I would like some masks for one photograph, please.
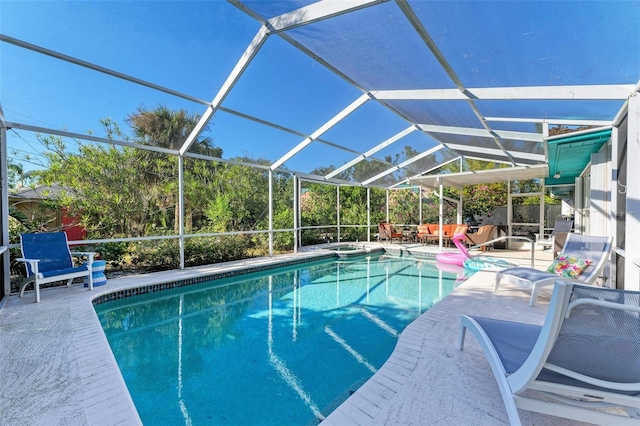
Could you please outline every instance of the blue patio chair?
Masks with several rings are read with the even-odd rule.
[[[88,276],[88,289],[93,290],[92,264],[95,253],[91,252],[74,252],[73,255],[87,256],[87,262],[78,266],[74,266],[72,255],[69,249],[66,233],[62,232],[54,233],[37,233],[21,234],[21,246],[23,258],[15,259],[25,263],[28,279],[21,287],[19,296],[22,297],[26,287],[33,282],[36,302],[40,302],[40,284],[66,280],[68,287],[74,278]]]
[[[582,260],[587,260],[591,262],[580,274],[574,277],[562,277],[563,280],[567,279],[574,282],[584,284],[593,284],[600,275],[610,255],[613,237],[595,236],[588,236],[569,232],[561,253],[566,257]],[[494,292],[498,290],[502,280],[503,281],[532,288],[530,302],[531,307],[535,305],[538,293],[541,287],[552,285],[560,278],[557,273],[542,271],[528,267],[515,267],[496,272]]]
[[[518,409],[532,411],[589,423],[605,425],[640,425],[640,293],[558,281],[555,285],[547,315],[543,326],[470,316],[461,316],[460,350],[463,350],[466,330],[471,331],[480,344],[496,378],[511,425],[521,425]]]

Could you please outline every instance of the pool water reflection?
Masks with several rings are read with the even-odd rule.
[[[393,351],[399,335],[408,324],[461,283],[460,274],[438,270],[433,263],[412,258],[372,255],[343,260],[315,262],[118,300],[96,306],[100,320],[142,420],[146,424],[259,424],[296,425],[317,423],[377,371]]]

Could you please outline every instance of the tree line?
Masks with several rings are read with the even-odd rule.
[[[15,162],[8,163],[12,188],[28,180],[31,185],[57,186],[61,191],[43,201],[49,209],[63,209],[86,229],[88,239],[176,235],[179,225],[178,156],[163,152],[126,146],[77,141],[71,148],[65,139],[51,135],[37,135],[45,157],[43,167],[26,175]],[[265,230],[269,230],[269,169],[237,164],[246,163],[267,167],[272,162],[265,158],[237,157],[221,161],[224,151],[212,142],[206,129],[189,150],[199,158],[183,157],[184,226],[186,234],[203,234]],[[364,240],[377,231],[377,223],[386,219],[386,190],[372,187],[370,193],[372,228],[367,228],[367,189],[360,186],[343,186],[339,188],[340,218],[336,214],[337,193],[334,185],[304,181],[300,195],[301,209],[300,226],[311,227],[301,233],[303,245],[330,240],[337,241],[337,223],[341,224],[340,239],[347,241]],[[162,105],[152,109],[141,107],[124,120],[131,130],[125,133],[111,118],[100,121],[107,138],[178,151],[200,118],[183,110],[174,111]],[[269,236],[265,233],[244,234],[187,239],[187,264],[199,264],[267,254]],[[130,244],[107,244],[99,247],[114,264],[134,264],[159,269],[176,266],[178,248],[176,239]],[[423,199],[422,222],[438,222],[437,199],[431,190],[413,188],[389,191],[389,218],[391,222],[410,225],[419,223],[419,199]],[[506,184],[463,187],[464,218],[485,214],[498,206],[506,205]],[[292,229],[294,225],[293,198],[293,176],[287,173],[275,172],[273,176],[273,229]],[[336,176],[345,180],[365,180],[418,153],[406,146],[402,153],[379,160],[363,161]],[[39,225],[28,221],[13,209],[12,237],[23,231],[39,229]],[[278,251],[293,250],[293,232],[276,232],[274,236],[274,248]],[[457,219],[454,205],[447,205],[444,219],[451,224]],[[467,167],[495,167],[475,160],[467,160]],[[322,176],[335,169],[335,165],[311,172]],[[458,200],[459,190],[447,188],[444,194]],[[382,179],[388,185],[398,180],[399,176],[390,175]]]

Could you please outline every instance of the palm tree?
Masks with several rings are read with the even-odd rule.
[[[139,107],[136,112],[127,116],[126,120],[132,128],[137,139],[142,143],[168,149],[179,150],[191,132],[198,122],[200,117],[196,114],[191,115],[185,110],[174,111],[163,105],[159,105],[151,111],[144,106]],[[179,222],[179,207],[176,194],[177,164],[168,159],[166,155],[150,151],[141,151],[140,156],[140,164],[146,167],[147,171],[145,184],[151,187],[166,186],[164,193],[175,194],[166,197],[164,205],[159,207],[164,211],[172,205],[174,206],[174,230],[178,230]],[[213,145],[211,139],[207,137],[199,137],[192,146],[190,152],[221,158],[222,156],[222,149]],[[192,215],[189,209],[185,208],[187,229],[191,229],[191,219]],[[208,130],[205,126],[204,133]],[[185,206],[189,200],[185,200]]]
[[[197,114],[189,115],[185,110],[173,111],[163,105],[160,105],[153,110],[150,110],[143,106],[139,107],[136,113],[128,115],[126,120],[131,126],[137,137],[147,144],[170,149],[179,150],[191,132],[198,122],[200,117]],[[222,152],[220,148],[212,146],[212,142],[210,138],[206,137],[201,137],[195,141],[192,147],[192,152],[221,158]],[[206,126],[204,131],[207,131]]]
[[[8,185],[10,190],[17,187],[21,187],[25,186],[25,182],[29,179],[29,172],[24,173],[24,168],[22,164],[18,163],[14,163],[11,159],[8,159],[7,169],[8,173]]]

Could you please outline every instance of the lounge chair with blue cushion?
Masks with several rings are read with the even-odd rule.
[[[521,425],[518,409],[532,411],[594,424],[609,425],[640,425],[640,293],[558,281],[555,285],[547,315],[543,326],[463,315],[461,322],[460,350],[463,350],[466,331],[470,330],[480,344],[496,378],[511,425]]]
[[[544,271],[528,267],[518,267],[505,269],[496,273],[494,291],[498,291],[501,281],[504,281],[532,288],[530,303],[531,307],[535,305],[538,293],[541,287],[552,285],[560,278],[583,284],[594,284],[605,266],[611,251],[612,237],[596,236],[589,236],[573,233],[569,233],[562,250],[557,259]]]
[[[69,287],[74,278],[88,276],[88,289],[93,290],[92,264],[95,253],[91,252],[74,252],[73,255],[87,256],[87,262],[78,266],[74,266],[72,255],[69,249],[66,233],[62,232],[54,233],[35,233],[21,234],[21,245],[23,257],[17,260],[25,263],[28,279],[21,287],[19,296],[22,297],[26,287],[33,282],[36,302],[40,302],[40,284],[66,280]]]

